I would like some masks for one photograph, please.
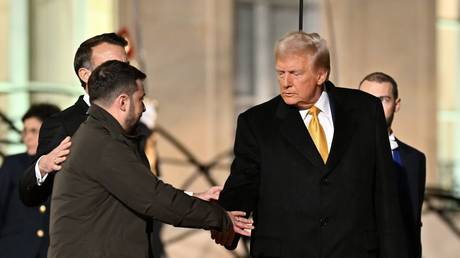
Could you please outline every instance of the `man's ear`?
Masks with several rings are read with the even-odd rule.
[[[320,68],[317,71],[317,85],[323,85],[327,79],[328,71],[326,69]]]
[[[115,101],[117,106],[120,111],[126,112],[128,109],[129,102],[129,98],[128,95],[123,93],[118,96]]]
[[[88,83],[88,80],[91,74],[91,71],[89,69],[82,67],[80,69],[79,67],[78,74],[79,78],[86,84]]]
[[[398,112],[400,109],[401,102],[401,98],[398,98],[395,102],[395,112]]]

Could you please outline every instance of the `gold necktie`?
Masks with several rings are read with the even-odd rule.
[[[311,137],[324,162],[325,163],[326,163],[328,156],[328,149],[326,137],[323,129],[318,119],[318,114],[321,110],[316,107],[317,106],[312,106],[309,110],[309,115],[310,113],[312,117],[308,126],[308,130]]]

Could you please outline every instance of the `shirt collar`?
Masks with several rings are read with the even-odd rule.
[[[314,105],[315,106],[320,109],[323,114],[330,118],[332,117],[332,113],[331,113],[329,97],[326,91],[324,89],[323,91],[320,96],[320,97]],[[304,119],[307,117],[308,113],[308,109],[304,110],[299,110],[300,113],[303,119]]]
[[[83,99],[88,106],[90,107],[91,106],[90,99],[89,95],[85,92],[84,96],[83,94]]]
[[[399,146],[397,142],[393,132],[391,132],[390,136],[389,134],[389,138],[390,146],[392,151],[396,149]]]

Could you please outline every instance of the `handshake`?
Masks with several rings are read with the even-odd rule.
[[[231,220],[233,227],[225,232],[215,230],[211,230],[211,237],[216,243],[224,246],[228,249],[232,249],[236,247],[231,245],[235,239],[235,234],[246,236],[251,236],[251,230],[254,229],[253,222],[251,219],[246,219],[246,213],[242,211],[227,211],[227,215]],[[208,191],[201,193],[195,193],[194,196],[203,200],[208,201],[216,201],[219,199],[219,195],[223,188],[219,186],[213,186]]]

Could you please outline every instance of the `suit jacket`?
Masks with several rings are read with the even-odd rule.
[[[324,164],[304,124],[297,108],[288,105],[278,96],[241,114],[238,119],[234,150],[235,158],[231,167],[231,172],[218,201],[228,210],[242,210],[253,213],[255,228],[252,233],[251,242],[251,257],[316,258],[361,258],[374,257],[387,258],[408,257],[401,229],[401,222],[395,177],[382,106],[378,99],[368,94],[354,90],[335,87],[328,81],[326,87],[333,115],[334,133],[332,145],[327,163]]]
[[[423,153],[397,139],[396,139],[402,165],[397,165],[399,190],[401,208],[404,226],[406,230],[410,258],[421,258],[422,254],[421,239],[421,228],[422,224],[421,219],[421,212],[423,203],[425,186],[426,172],[426,159]]]
[[[72,106],[48,118],[44,121],[40,130],[39,139],[39,143],[37,151],[37,158],[52,151],[65,137],[73,135],[83,121],[86,121],[88,106],[83,99],[83,96],[80,96],[76,103]],[[36,162],[32,162],[32,166],[28,167],[21,179],[19,188],[21,200],[28,206],[36,206],[48,199],[53,188],[54,177],[54,173],[49,173],[47,178],[42,185],[38,186],[35,174],[35,166]]]
[[[107,112],[96,105],[91,105],[89,119],[82,124],[74,136],[70,154],[61,171],[56,174],[52,196],[49,258],[65,258],[140,257],[148,257],[148,239],[146,231],[147,223],[152,217],[160,221],[177,226],[222,230],[227,231],[233,225],[224,210],[216,204],[209,203],[190,196],[157,179],[151,172],[148,161],[137,137],[126,134],[118,122]]]
[[[0,256],[10,258],[46,258],[49,240],[48,235],[48,228],[49,216],[48,203],[42,203],[40,207],[26,207],[19,198],[18,186],[19,180],[27,166],[29,165],[32,159],[27,153],[22,153],[6,157],[0,170]],[[23,247],[27,243],[27,248]]]

